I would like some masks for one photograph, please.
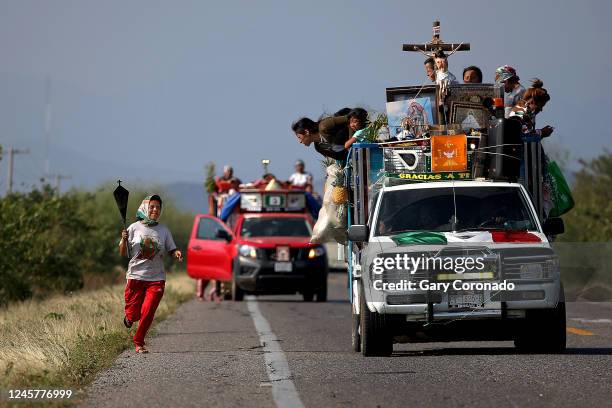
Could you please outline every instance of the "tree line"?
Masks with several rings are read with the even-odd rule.
[[[13,193],[0,198],[0,306],[12,301],[24,300],[34,296],[43,297],[50,293],[75,291],[82,288],[84,273],[104,275],[114,273],[117,266],[125,266],[127,261],[118,255],[117,248],[121,227],[119,214],[112,195],[114,185],[107,184],[92,192],[73,190],[60,196],[51,186],[44,186],[25,193]],[[566,233],[559,237],[559,242],[612,242],[612,152],[605,151],[591,160],[580,160],[581,169],[575,173],[572,191],[576,205],[573,210],[563,216],[566,224]],[[164,205],[162,222],[170,227],[179,248],[186,249],[194,215],[182,212],[158,189],[153,189],[164,197]],[[148,193],[144,190],[131,191],[128,218],[133,216],[140,201]]]
[[[119,214],[112,193],[114,185],[108,184],[92,192],[76,190],[60,195],[48,185],[26,192],[13,193],[0,198],[0,275],[0,305],[33,297],[43,297],[51,293],[75,291],[82,288],[85,273],[102,275],[116,273],[116,266],[126,266],[127,261],[119,256],[117,247],[122,227]],[[169,225],[179,248],[186,249],[194,215],[179,210],[158,188],[154,190],[165,198],[162,223]],[[147,194],[144,190],[130,191],[128,219],[132,219],[140,202]]]

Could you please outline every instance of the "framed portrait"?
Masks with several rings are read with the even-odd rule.
[[[436,108],[436,101],[437,85],[423,85],[421,86],[411,86],[387,88],[386,93],[387,103],[402,101],[413,101],[419,99],[419,105],[424,108],[428,105],[431,109],[431,120],[430,124],[438,124],[438,113]],[[428,99],[429,103],[425,103],[424,99]]]
[[[496,88],[494,84],[453,84],[448,87],[448,93],[444,102],[449,106],[454,102],[468,103],[477,104],[483,107],[483,101],[487,98],[503,97],[503,88],[499,87]]]
[[[467,132],[471,129],[485,129],[488,127],[490,114],[486,108],[481,104],[460,102],[452,102],[450,108],[450,123],[458,125],[462,131]]]
[[[429,97],[419,97],[391,102],[387,102],[386,107],[390,135],[401,140],[409,138],[421,138],[425,132],[427,132],[430,125],[434,124],[432,103]]]

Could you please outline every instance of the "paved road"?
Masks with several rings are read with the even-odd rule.
[[[394,407],[417,406],[445,407],[612,406],[612,303],[568,303],[568,353],[563,355],[516,354],[511,342],[439,343],[395,345],[393,357],[365,358],[350,350],[350,307],[345,294],[346,274],[331,274],[330,279],[330,301],[326,303],[303,303],[298,296],[260,297],[247,302],[214,304],[191,301],[183,305],[176,314],[159,326],[158,334],[148,342],[153,353],[137,356],[131,350],[122,354],[111,369],[101,374],[91,387],[83,406],[104,407],[151,407],[156,406],[215,407],[220,406],[267,407],[278,405],[284,407]]]

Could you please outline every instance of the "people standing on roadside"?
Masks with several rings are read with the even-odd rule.
[[[129,244],[130,253],[132,257],[129,262],[126,278],[127,282],[125,289],[125,314],[123,322],[126,327],[130,328],[135,322],[139,322],[133,341],[137,353],[148,353],[144,340],[152,322],[157,308],[163,296],[166,277],[163,263],[164,255],[167,254],[182,262],[182,254],[175,244],[170,230],[158,222],[162,212],[162,200],[159,195],[146,196],[137,210],[136,222],[132,223],[127,229],[122,231],[119,251],[122,256],[126,256]]]
[[[505,65],[496,69],[495,82],[504,85],[504,97],[505,117],[508,118],[513,107],[517,105],[522,98],[526,90],[519,82],[520,79],[514,68],[508,65]]]
[[[295,164],[295,172],[289,177],[288,181],[290,184],[291,188],[299,189],[304,190],[308,192],[312,192],[313,188],[313,178],[311,174],[305,171],[305,163],[301,160],[297,160]]]

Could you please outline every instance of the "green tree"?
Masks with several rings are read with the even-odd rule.
[[[54,190],[47,186],[40,190],[36,190],[27,194],[17,193],[8,195],[0,200],[0,254],[0,304],[13,300],[22,300],[34,295],[58,290],[67,291],[78,289],[82,284],[82,273],[80,267],[80,247],[79,237],[86,233],[86,225],[76,216],[79,203],[78,199],[73,195],[58,197],[54,194]]]
[[[122,227],[119,214],[112,193],[115,184],[107,184],[92,192],[73,190],[59,197],[49,185],[27,193],[16,193],[0,198],[0,287],[0,305],[34,296],[42,297],[52,292],[74,291],[83,286],[83,273],[98,274],[112,274],[118,265],[125,266],[126,260],[118,256],[118,243]],[[160,194],[164,200],[163,217],[161,221],[171,229],[177,245],[182,250],[186,249],[194,215],[178,210],[170,198],[164,196],[164,192],[158,188],[131,190],[128,217],[132,221],[142,198],[154,192]],[[167,256],[167,265],[172,264]]]
[[[566,224],[566,233],[560,237],[562,241],[571,242],[607,242],[612,241],[612,187],[612,153],[606,150],[602,154],[589,161],[581,160],[582,169],[577,172],[572,192],[576,204],[574,208],[563,217]]]

